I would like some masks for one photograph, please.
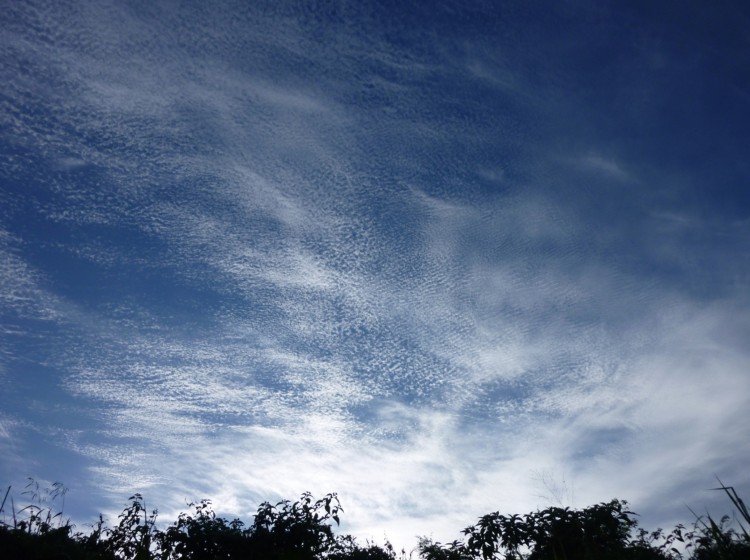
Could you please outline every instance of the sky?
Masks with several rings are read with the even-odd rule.
[[[750,10],[745,2],[433,1],[81,2],[4,0],[0,12],[0,480],[19,500],[27,477],[68,486],[65,510],[82,528],[101,512],[113,521],[135,491],[169,523],[187,502],[210,497],[217,512],[249,520],[261,501],[338,492],[344,509],[341,531],[410,549],[421,535],[448,542],[485,512],[524,513],[551,505],[580,506],[626,498],[648,528],[691,522],[693,510],[730,513],[729,501],[714,491],[716,477],[750,497],[750,138]]]

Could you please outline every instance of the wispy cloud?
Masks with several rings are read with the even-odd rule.
[[[566,472],[580,505],[621,495],[648,508],[667,502],[700,476],[727,470],[744,484],[741,430],[746,415],[747,321],[745,222],[736,218],[731,226],[683,205],[674,172],[613,139],[605,148],[563,108],[600,111],[560,73],[553,73],[543,45],[523,59],[523,43],[483,47],[484,34],[472,41],[427,32],[419,49],[385,32],[320,29],[285,13],[206,13],[204,18],[159,6],[153,18],[118,5],[112,15],[93,5],[65,11],[24,5],[12,9],[10,30],[0,41],[8,97],[4,138],[15,150],[0,160],[3,180],[15,190],[1,193],[0,300],[3,317],[2,376],[16,383],[33,367],[47,367],[47,415],[23,420],[40,433],[52,426],[50,409],[66,416],[55,428],[59,446],[77,453],[112,513],[130,491],[143,490],[164,513],[205,495],[230,514],[248,516],[260,500],[334,491],[343,495],[346,529],[377,540],[385,532],[400,545],[430,531],[442,541],[489,510],[524,511],[540,505],[538,473],[546,468]],[[0,420],[0,441],[16,439],[21,407]],[[562,147],[548,135],[575,139]],[[362,30],[377,26],[363,13]]]
[[[581,168],[594,172],[597,172],[610,177],[621,180],[625,180],[629,178],[629,174],[625,171],[620,163],[613,159],[604,157],[597,154],[591,153],[579,158],[576,162]]]

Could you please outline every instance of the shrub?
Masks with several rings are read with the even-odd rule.
[[[239,518],[231,521],[216,516],[208,499],[190,505],[190,513],[180,513],[176,521],[163,531],[156,528],[157,510],[148,510],[141,494],[132,495],[114,527],[108,527],[102,516],[88,534],[74,533],[70,521],[63,519],[65,487],[58,483],[42,490],[31,478],[23,493],[31,503],[17,511],[12,496],[9,514],[5,508],[11,491],[9,487],[0,505],[0,513],[6,512],[0,523],[0,549],[4,559],[77,560],[398,560],[394,548],[388,542],[383,547],[368,543],[361,547],[351,535],[334,535],[333,523],[338,524],[342,509],[336,494],[328,494],[317,500],[305,492],[298,501],[263,502],[248,527]],[[658,530],[651,532],[638,528],[635,514],[628,510],[626,501],[614,500],[578,510],[554,507],[522,515],[503,515],[497,512],[482,516],[475,524],[463,530],[464,538],[445,545],[422,538],[416,550],[423,560],[750,560],[750,513],[734,489],[720,482],[719,491],[726,493],[739,515],[735,528],[728,515],[717,521],[709,515],[697,518],[690,532],[680,525],[669,533]],[[51,505],[57,500],[63,501],[60,512],[55,513]],[[406,553],[402,550],[399,560],[406,560]]]

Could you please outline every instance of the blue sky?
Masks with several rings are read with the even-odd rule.
[[[20,491],[27,476],[68,485],[67,512],[82,524],[101,511],[114,517],[130,494],[141,491],[168,521],[189,500],[210,497],[219,511],[248,518],[262,500],[338,491],[344,506],[344,531],[409,548],[420,534],[450,541],[478,516],[490,511],[525,512],[551,504],[583,506],[617,497],[629,500],[648,528],[691,520],[684,504],[725,512],[722,498],[706,491],[718,476],[747,494],[750,414],[750,143],[750,11],[740,3],[530,2],[312,2],[15,2],[5,3],[0,20],[0,481]]]

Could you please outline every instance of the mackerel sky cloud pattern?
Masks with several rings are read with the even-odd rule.
[[[739,489],[748,488],[750,404],[750,181],[748,129],[750,122],[750,11],[738,4],[665,3],[635,8],[628,3],[422,2],[248,3],[247,2],[6,2],[0,20],[0,477],[18,489],[27,475],[69,485],[68,512],[84,524],[101,510],[113,516],[131,493],[141,492],[167,516],[190,500],[211,497],[218,511],[247,518],[262,500],[338,491],[345,507],[344,530],[409,548],[420,534],[450,541],[479,515],[491,511],[524,512],[556,502],[579,507],[616,497],[628,499],[648,527],[687,520],[684,503],[700,509],[721,499],[706,491],[716,474]]]

